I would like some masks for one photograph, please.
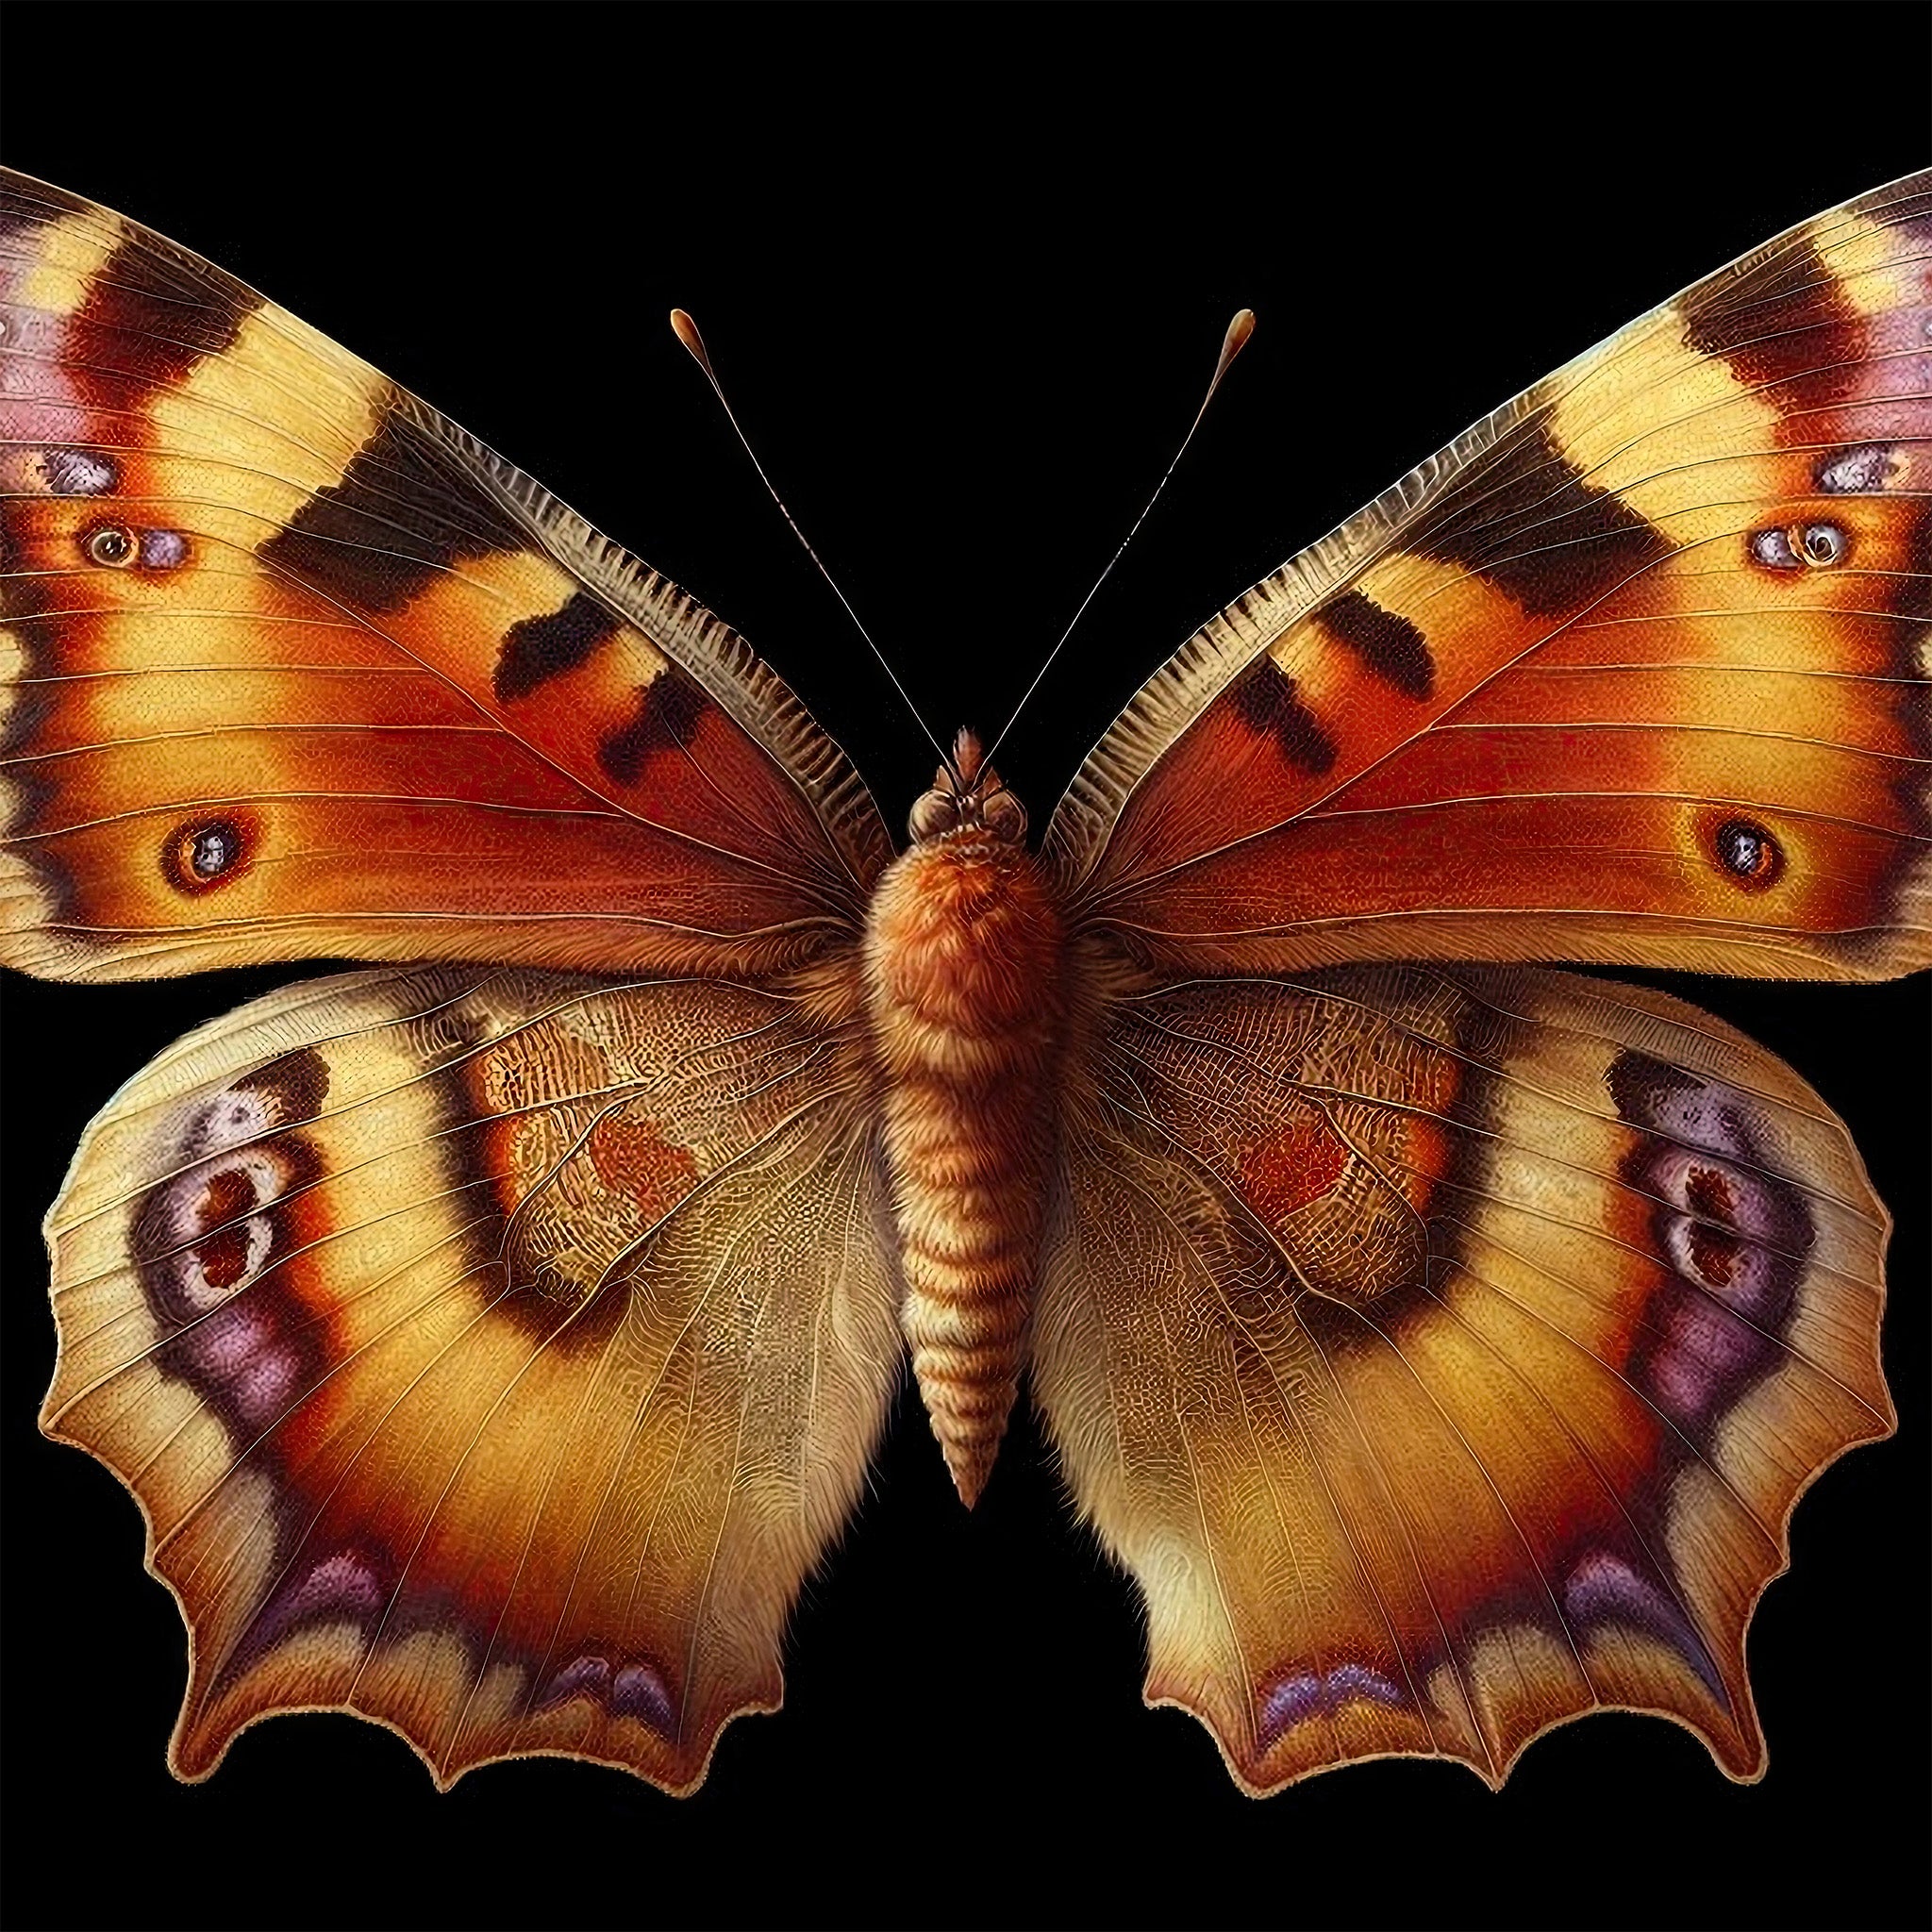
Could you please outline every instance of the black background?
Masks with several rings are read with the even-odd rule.
[[[10,8],[5,21],[5,159],[136,215],[229,267],[445,409],[746,631],[854,756],[896,825],[932,759],[775,516],[663,319],[688,306],[770,471],[938,730],[998,724],[1140,507],[1196,403],[1230,311],[1252,304],[1261,325],[1159,510],[1080,628],[1001,760],[1040,824],[1083,752],[1137,685],[1202,618],[1523,385],[1770,233],[1927,160],[1927,14],[1919,7],[793,11],[472,8]],[[1833,1470],[1796,1516],[1793,1574],[1770,1590],[1750,1641],[1772,1770],[1757,1788],[1730,1786],[1684,1730],[1624,1715],[1570,1726],[1534,1747],[1499,1797],[1455,1766],[1389,1762],[1325,1775],[1262,1805],[1239,1797],[1197,1724],[1140,1707],[1141,1637],[1129,1591],[1068,1518],[1033,1425],[1018,1421],[979,1510],[958,1508],[916,1407],[903,1403],[868,1501],[794,1621],[785,1712],[727,1730],[703,1792],[677,1804],[616,1773],[543,1760],[481,1770],[441,1799],[400,1740],[345,1717],[278,1720],[245,1734],[210,1784],[176,1786],[162,1762],[185,1659],[177,1613],[142,1569],[138,1511],[105,1471],[33,1432],[53,1350],[36,1225],[88,1117],[179,1031],[292,975],[268,971],[106,990],[5,981],[6,1882],[13,1924],[887,1923],[1923,1924],[1927,1760],[1927,986],[1807,989],[1657,976],[1787,1056],[1847,1120],[1897,1221],[1886,1345],[1902,1432]]]

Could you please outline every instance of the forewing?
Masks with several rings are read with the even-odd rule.
[[[900,1347],[855,1037],[786,996],[693,981],[634,985],[453,968],[325,978],[259,1000],[182,1041],[129,1084],[92,1127],[48,1223],[61,1356],[42,1426],[102,1458],[139,1497],[150,1529],[150,1567],[175,1591],[191,1631],[192,1676],[170,1759],[183,1777],[206,1776],[241,1727],[277,1709],[344,1707],[399,1729],[444,1785],[480,1761],[553,1752],[625,1766],[673,1791],[693,1788],[727,1719],[779,1704],[781,1626],[803,1577],[852,1507],[896,1376]]]
[[[0,175],[0,961],[58,977],[113,977],[318,955],[395,959],[465,958],[608,970],[767,970],[806,958],[856,921],[890,845],[875,810],[841,754],[728,628],[426,406],[219,270],[124,218],[20,175]]]
[[[1123,1001],[1110,1016],[1098,1087],[1078,1101],[1038,1314],[1033,1380],[1076,1499],[1143,1591],[1150,1623],[1149,1697],[1199,1714],[1244,1788],[1260,1792],[1347,1759],[1399,1752],[1457,1757],[1495,1783],[1542,1729],[1599,1707],[1655,1710],[1689,1724],[1734,1778],[1757,1775],[1765,1755],[1744,1667],[1744,1629],[1758,1593],[1785,1566],[1795,1498],[1835,1456],[1893,1425],[1877,1351],[1886,1220],[1840,1124],[1789,1069],[1716,1021],[1664,996],[1541,971],[1364,967],[1289,981],[1192,982]]]
[[[1085,913],[1141,957],[1172,969],[1276,971],[1369,958],[1598,960],[1784,976],[1877,977],[1932,961],[1926,866],[1932,526],[1932,174],[1915,175],[1805,224],[1656,311],[1508,405],[1212,621],[1146,686],[1090,758],[1055,817],[1048,849]]]

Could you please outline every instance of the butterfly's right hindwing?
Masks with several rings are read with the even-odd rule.
[[[1063,1186],[1037,1314],[1033,1381],[1077,1501],[1141,1587],[1150,1624],[1149,1695],[1200,1715],[1245,1788],[1260,1792],[1348,1759],[1400,1752],[1454,1757],[1498,1783],[1528,1741],[1553,1724],[1601,1707],[1656,1710],[1689,1724],[1733,1777],[1756,1776],[1764,1753],[1744,1664],[1744,1630],[1758,1593],[1787,1564],[1790,1509],[1825,1464],[1893,1426],[1877,1349],[1886,1219],[1841,1126],[1798,1077],[1720,1023],[1665,996],[1535,971],[1375,967],[1283,980],[1180,983],[1120,1001],[1108,1017],[1098,1075],[1063,1132]]]

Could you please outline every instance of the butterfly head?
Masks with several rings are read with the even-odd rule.
[[[970,831],[989,835],[1003,843],[1020,844],[1025,838],[1028,818],[1017,795],[1006,789],[984,757],[979,741],[970,730],[962,729],[958,735],[951,758],[937,771],[933,788],[918,797],[909,815],[908,832],[917,845]]]

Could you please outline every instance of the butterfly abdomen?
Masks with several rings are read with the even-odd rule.
[[[1036,861],[1017,844],[974,829],[914,846],[884,874],[874,901],[867,934],[867,981],[876,1053],[886,1080],[884,1143],[893,1188],[906,1292],[901,1316],[921,1393],[960,1495],[971,1506],[991,1471],[1024,1363],[1052,1147],[1054,1058],[1064,1009],[1061,925]]]

